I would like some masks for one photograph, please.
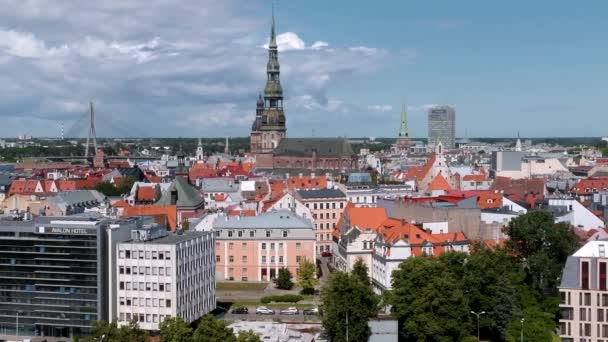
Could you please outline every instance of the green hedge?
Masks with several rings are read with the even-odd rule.
[[[266,296],[261,298],[261,303],[266,304],[273,302],[286,303],[296,303],[304,299],[304,297],[300,295],[277,295],[273,296]]]

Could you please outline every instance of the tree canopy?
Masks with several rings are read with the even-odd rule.
[[[278,273],[278,277],[274,280],[277,287],[277,288],[286,290],[290,290],[294,285],[292,278],[291,272],[286,268],[283,267],[279,269]]]
[[[360,341],[367,341],[371,332],[368,325],[368,321],[372,318],[376,316],[379,308],[380,298],[374,293],[367,275],[367,268],[362,261],[358,266],[358,271],[351,273],[340,272],[332,274],[329,281],[322,289],[322,323],[326,333],[331,341],[341,342]]]
[[[297,275],[297,285],[304,290],[309,290],[314,289],[318,282],[318,280],[316,277],[316,265],[312,262],[305,258],[299,263],[299,271]]]
[[[192,335],[193,329],[180,317],[172,317],[164,319],[159,325],[161,342],[187,342],[192,341]]]
[[[232,329],[228,327],[225,321],[219,320],[212,315],[208,314],[202,318],[193,334],[193,341],[198,342],[236,342],[236,337],[234,334]]]

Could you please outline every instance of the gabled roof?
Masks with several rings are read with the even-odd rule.
[[[428,188],[428,191],[438,191],[440,190],[447,191],[451,190],[451,187],[441,173],[440,173],[435,176],[435,177],[430,184]]]
[[[156,201],[157,193],[157,191],[156,186],[139,186],[137,190],[137,200],[140,201]]]
[[[415,177],[417,181],[420,181],[426,177],[426,176],[431,170],[436,160],[436,156],[434,153],[424,166],[420,169],[418,171]]]
[[[307,175],[308,176],[290,176],[287,180],[287,185],[289,190],[293,191],[297,189],[323,189],[327,188],[327,178],[325,175],[312,177]]]
[[[592,194],[592,193],[604,190],[608,190],[608,177],[600,177],[598,178],[592,178],[582,179],[577,182],[573,187],[571,191],[577,195],[581,195]]]
[[[176,177],[169,189],[163,192],[160,198],[156,204],[159,205],[171,205],[171,193],[172,189],[177,190],[178,199],[177,200],[177,208],[202,208],[204,204],[204,200],[198,190],[188,183],[185,179],[181,177]]]

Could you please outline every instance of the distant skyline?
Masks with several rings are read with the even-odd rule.
[[[417,3],[389,0],[380,3],[368,2],[310,0],[305,2],[275,1],[275,6],[288,136],[397,137],[402,102],[407,102],[410,137],[427,137],[426,108],[434,104],[448,104],[456,109],[456,136],[476,137],[544,137],[553,136],[576,137],[608,135],[608,110],[603,100],[608,92],[607,38],[608,2],[592,0],[582,4],[550,1],[492,3],[476,0],[465,2]],[[255,102],[265,83],[266,45],[270,29],[271,1],[187,0],[174,3],[159,0],[135,1],[104,0],[98,3],[74,1],[0,0],[0,136],[59,136],[63,122],[67,131],[86,110],[88,101],[96,102],[98,136],[128,136],[201,137],[248,136],[255,114]]]

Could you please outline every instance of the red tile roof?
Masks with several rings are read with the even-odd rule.
[[[157,193],[156,188],[155,186],[139,186],[137,190],[137,200],[140,201],[156,201],[157,197]]]
[[[521,196],[525,196],[530,193],[539,194],[544,194],[545,190],[545,183],[544,179],[539,178],[525,179],[513,179],[506,177],[496,177],[493,183],[490,187],[490,191],[495,192],[501,192],[505,195],[511,195],[516,194]]]
[[[323,189],[327,188],[327,177],[323,175],[314,177],[308,176],[301,176],[303,177],[297,176],[290,176],[288,180],[287,179],[287,184],[289,191],[293,191],[297,189]]]
[[[571,190],[574,193],[578,195],[589,195],[595,192],[604,190],[608,190],[608,177],[601,177],[597,178],[593,178],[581,179],[575,184]]]
[[[439,173],[435,177],[430,184],[428,188],[428,191],[440,191],[438,190],[448,191],[452,189],[446,180],[442,175],[443,174]]]
[[[481,182],[486,181],[488,180],[486,176],[487,175],[477,174],[472,174],[470,175],[466,175],[463,177],[463,181],[474,181]]]

